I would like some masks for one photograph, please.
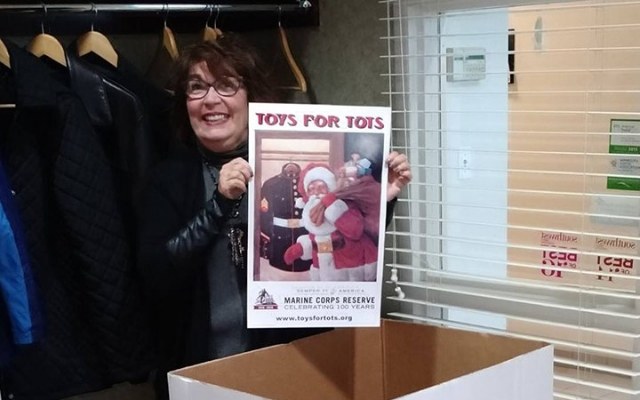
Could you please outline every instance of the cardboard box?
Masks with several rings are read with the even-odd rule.
[[[265,399],[288,400],[366,400],[389,399],[466,400],[553,400],[553,347],[544,343],[493,335],[384,319],[380,328],[342,328],[282,345],[274,346],[169,372],[170,400],[245,400]]]

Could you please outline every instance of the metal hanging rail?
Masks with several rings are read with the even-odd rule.
[[[158,24],[168,20],[173,30],[179,32],[192,32],[214,14],[216,19],[223,29],[232,30],[254,30],[275,28],[279,22],[288,27],[319,26],[319,0],[255,0],[257,3],[237,2],[230,0],[223,0],[217,3],[179,3],[175,0],[171,3],[135,3],[131,4],[101,3],[97,2],[50,4],[46,3],[18,4],[0,4],[0,35],[32,35],[35,31],[45,30],[54,34],[76,34],[94,25],[108,33],[146,33],[157,32]]]
[[[229,11],[237,12],[288,11],[311,8],[313,4],[308,0],[301,0],[295,4],[289,3],[274,5],[276,4],[244,4],[222,3],[194,3],[188,4],[168,3],[146,4],[97,4],[93,3],[81,4],[48,4],[44,3],[36,4],[0,4],[0,12],[29,12],[33,13],[52,12],[60,13],[89,12],[200,12],[214,10],[222,12]]]

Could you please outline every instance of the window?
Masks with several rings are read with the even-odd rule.
[[[640,327],[638,265],[640,225],[640,1],[547,1],[387,0],[389,95],[394,121],[393,146],[409,154],[414,174],[387,237],[387,316],[544,340],[555,345],[555,398],[625,400],[640,398]]]

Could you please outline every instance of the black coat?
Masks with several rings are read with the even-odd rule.
[[[10,72],[15,88],[16,107],[11,128],[2,131],[1,151],[24,225],[28,249],[45,316],[44,339],[36,345],[19,349],[8,368],[1,371],[3,397],[17,399],[56,399],[103,388],[122,381],[143,379],[152,367],[148,329],[142,309],[141,295],[133,274],[132,254],[115,197],[112,170],[101,143],[92,128],[83,106],[66,85],[67,70],[57,71],[6,41],[13,67]]]

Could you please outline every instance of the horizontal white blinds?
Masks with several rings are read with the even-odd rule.
[[[640,399],[640,283],[638,275],[640,239],[640,1],[576,1],[391,0],[380,2],[387,10],[387,32],[383,37],[388,46],[388,94],[393,111],[393,146],[410,157],[414,178],[399,203],[386,239],[387,316],[443,324],[472,330],[498,332],[555,344],[555,398],[560,399],[593,399],[622,400]]]

